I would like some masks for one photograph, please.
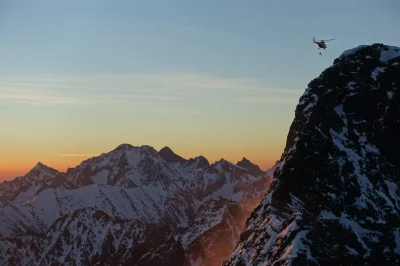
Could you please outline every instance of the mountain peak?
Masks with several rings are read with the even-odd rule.
[[[161,149],[160,150],[159,152],[161,153],[162,152],[174,153],[170,147],[166,146],[165,146]]]
[[[54,174],[58,173],[59,171],[44,164],[40,162],[39,162],[26,174],[35,174],[35,175],[39,173],[40,172]]]
[[[210,165],[209,161],[203,156],[199,155],[201,156],[198,156],[194,158],[198,163],[198,167],[209,167]]]
[[[223,158],[220,158],[218,161],[214,162],[214,165],[219,165],[217,164],[224,165],[231,165],[232,163]]]
[[[137,151],[146,153],[151,154],[157,154],[157,152],[152,146],[148,145],[134,146],[130,144],[125,143],[118,145],[115,149],[110,152],[110,153],[122,151]]]
[[[173,163],[178,162],[185,162],[186,160],[180,156],[176,154],[172,151],[172,149],[167,146],[165,146],[159,151],[159,155],[167,162]]]
[[[205,157],[200,155],[194,158],[190,158],[187,162],[189,163],[187,164],[195,164],[196,168],[198,169],[202,168],[206,168],[210,166],[210,163],[208,161]]]
[[[57,175],[62,174],[57,170],[47,166],[40,162],[38,162],[31,170],[24,175],[17,177],[10,181],[4,182],[0,184],[0,195],[6,199],[11,201],[16,199],[20,194],[30,190],[31,193],[33,193],[39,189],[38,186],[43,186],[49,184]]]
[[[235,168],[237,168],[237,166],[233,163],[230,162],[223,158],[220,159],[212,164],[211,166],[213,166],[224,171],[230,171]]]
[[[265,173],[266,172],[262,171],[258,165],[254,164],[249,160],[247,158],[243,157],[241,161],[237,162],[237,166],[247,169],[251,174],[258,176],[264,175]]]
[[[136,147],[130,144],[124,143],[123,143],[119,145],[113,150],[127,150],[135,148]]]
[[[244,157],[240,160],[242,161],[240,161],[236,164],[242,163],[243,164],[247,164],[252,162],[245,157]]]
[[[49,167],[44,164],[40,162],[36,162],[38,163],[34,166],[34,169],[46,169],[51,168]]]
[[[392,59],[400,56],[400,47],[393,46],[387,45],[380,43],[373,43],[375,44],[367,45],[360,45],[354,48],[344,51],[339,57],[339,58],[343,58],[348,56],[366,53],[367,52],[376,54],[381,62],[386,62],[391,60]]]

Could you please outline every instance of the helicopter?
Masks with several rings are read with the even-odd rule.
[[[315,37],[313,37],[313,43],[316,43],[318,45],[318,49],[324,49],[324,51],[327,47],[325,42],[329,42],[333,40],[334,40],[336,39],[322,40],[317,41],[316,42]],[[318,54],[322,55],[321,52]]]

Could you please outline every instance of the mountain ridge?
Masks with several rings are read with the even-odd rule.
[[[19,194],[6,200],[0,197],[0,210],[3,214],[0,218],[0,255],[9,261],[15,263],[24,261],[29,264],[78,262],[91,265],[98,263],[137,263],[141,265],[168,265],[166,259],[155,260],[154,256],[145,256],[151,250],[162,257],[166,257],[171,244],[174,250],[173,261],[189,265],[195,261],[201,265],[219,265],[233,247],[235,242],[221,243],[225,237],[237,239],[252,206],[261,198],[265,188],[269,185],[270,170],[260,175],[254,175],[249,170],[222,159],[211,164],[202,155],[187,160],[177,155],[167,146],[159,151],[148,145],[136,147],[125,143],[106,153],[84,160],[79,165],[64,172],[51,172],[45,182],[38,183]],[[138,235],[139,242],[122,243],[119,234],[128,234],[119,221],[127,221],[127,224],[143,224],[143,230],[148,230],[149,238],[142,238]],[[224,246],[224,252],[218,255],[208,251],[208,246]],[[23,252],[20,245],[11,244],[32,240],[35,244]],[[80,226],[93,231],[98,230],[104,238],[94,233],[85,234]],[[177,235],[190,235],[190,244],[183,242],[188,238],[176,239]],[[75,244],[67,244],[77,242],[86,242],[87,247],[80,247]],[[41,239],[40,235],[54,238],[53,242]],[[41,164],[35,168],[48,169]],[[98,219],[97,215],[110,218]],[[66,258],[63,254],[68,250],[69,254]],[[0,193],[4,190],[0,183]],[[65,228],[64,223],[72,224]],[[157,235],[155,240],[150,234]],[[104,246],[96,249],[92,246]],[[130,239],[137,239],[132,234]],[[203,221],[200,225],[197,221]]]
[[[4,180],[0,182],[0,185],[4,183],[11,183],[17,179],[26,176],[30,172],[36,169],[47,168],[59,173],[63,174],[67,174],[74,169],[83,163],[94,158],[101,157],[99,156],[117,151],[124,150],[135,149],[143,147],[143,148],[153,150],[158,153],[161,157],[170,155],[178,157],[179,162],[188,161],[194,161],[199,159],[203,161],[207,164],[210,164],[208,159],[202,155],[200,155],[187,159],[184,158],[174,152],[169,146],[165,146],[158,151],[156,149],[149,145],[134,146],[134,145],[126,143],[122,143],[117,146],[113,149],[108,152],[102,153],[96,156],[93,156],[84,160],[80,163],[74,167],[68,167],[65,171],[61,171],[39,161],[29,170],[24,174],[20,176],[17,176],[13,178],[8,180]],[[257,165],[252,162],[245,157],[244,157],[234,165],[240,166],[238,164],[244,161],[249,162],[259,169],[264,172],[272,168],[270,167],[265,170],[261,170],[261,168]],[[230,163],[233,163],[223,158],[218,159],[214,163],[222,161],[226,161]],[[175,160],[170,162],[176,162]]]
[[[219,163],[227,162],[240,167],[243,160],[235,164],[232,163],[222,158],[211,164],[209,162],[204,156],[200,155],[193,158],[185,159],[173,152],[171,148],[167,146],[163,147],[158,151],[149,145],[136,146],[126,143],[122,143],[110,151],[84,160],[79,164],[77,166],[68,168],[65,172],[59,171],[51,167],[46,165],[39,161],[36,165],[23,176],[16,177],[11,180],[7,180],[0,183],[0,197],[1,195],[1,187],[7,184],[13,184],[16,180],[23,179],[28,180],[29,174],[38,171],[45,171],[43,170],[53,171],[51,181],[56,178],[55,183],[46,183],[47,186],[53,186],[51,187],[59,186],[58,182],[64,182],[69,183],[66,187],[75,186],[68,182],[70,181],[64,179],[64,177],[70,175],[78,168],[98,158],[112,154],[115,154],[132,150],[138,150],[142,153],[149,155],[150,157],[159,155],[161,158],[170,163],[193,163],[197,162],[200,166],[206,166],[215,165]],[[258,166],[246,159],[246,163],[250,169],[245,168],[250,172],[255,171],[259,175],[266,172],[261,170]],[[79,185],[86,185],[93,182],[88,180],[80,180]],[[135,186],[128,180],[123,180],[126,182],[126,186]],[[172,158],[167,156],[172,156]]]

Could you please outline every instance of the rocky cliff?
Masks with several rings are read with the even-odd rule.
[[[229,258],[224,261],[223,266],[266,265],[399,265],[400,261],[400,80],[400,48],[381,44],[365,45],[346,51],[334,61],[332,66],[323,71],[321,75],[309,83],[296,108],[294,120],[290,128],[284,152],[273,175],[273,180],[267,195],[249,217],[239,243]]]

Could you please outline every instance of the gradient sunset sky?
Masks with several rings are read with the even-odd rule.
[[[75,166],[85,159],[113,149],[122,143],[137,145],[150,145],[157,149],[168,146],[178,154],[186,158],[202,155],[212,162],[224,158],[235,163],[243,156],[260,165],[264,170],[272,165],[281,155],[298,100],[311,80],[316,77],[345,50],[363,44],[378,42],[400,46],[400,2],[396,0],[332,0],[328,1],[306,0],[243,1],[235,0],[144,0],[48,1],[2,0],[0,7],[0,180],[12,179],[29,171],[38,161],[62,171]],[[336,38],[321,57],[312,41],[313,35],[318,39]]]

